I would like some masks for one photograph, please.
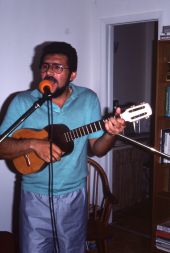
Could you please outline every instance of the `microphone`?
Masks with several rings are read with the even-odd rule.
[[[46,95],[48,95],[52,93],[51,90],[52,92],[52,85],[51,81],[44,79],[46,80],[44,80],[39,83],[39,88],[40,92]]]

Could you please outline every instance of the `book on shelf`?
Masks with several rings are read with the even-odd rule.
[[[169,252],[170,252],[170,241],[158,238],[156,240],[156,244],[155,244],[157,248],[158,248],[164,251]]]
[[[166,238],[158,237],[156,239],[156,243],[160,243],[161,245],[161,243],[165,245],[168,245],[166,246],[170,248],[170,239]]]
[[[156,230],[156,238],[163,238],[161,239],[165,238],[163,239],[169,239],[170,241],[170,232],[168,232],[161,230]]]
[[[160,147],[161,152],[165,154],[170,155],[170,128],[166,128],[168,129],[161,129]],[[170,163],[170,159],[168,159],[164,157],[160,157],[160,162],[163,163]]]
[[[165,247],[166,246],[164,246],[157,244],[156,243],[156,248],[166,252],[170,252],[170,249]]]
[[[167,34],[161,34],[160,36],[160,40],[170,40],[170,34],[169,33]]]
[[[156,247],[164,251],[169,252],[170,252],[170,239],[166,238],[163,238],[158,236],[157,238],[156,236]]]
[[[170,87],[169,85],[166,89],[166,93],[165,97],[166,95],[165,100],[165,115],[166,117],[170,117]]]
[[[160,231],[164,231],[165,232],[170,233],[170,220],[167,220],[167,221],[157,225],[157,232],[159,230]]]

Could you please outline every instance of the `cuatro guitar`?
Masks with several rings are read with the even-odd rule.
[[[50,127],[48,126],[41,130],[32,129],[26,128],[17,130],[13,135],[14,138],[20,139],[24,138],[47,139],[49,138],[49,132],[50,130],[51,141],[61,148],[65,152],[64,155],[66,155],[72,152],[74,148],[74,139],[78,138],[103,129],[104,131],[104,119],[99,121],[98,121],[79,127],[75,129],[71,130],[65,125],[61,124],[54,124]],[[41,159],[32,151],[32,152],[26,154],[22,156],[16,158],[12,161],[17,171],[23,174],[29,174],[37,172],[44,168],[47,164]],[[143,103],[136,106],[129,107],[131,108],[125,110],[120,116],[122,118],[126,121],[131,122],[138,121],[143,118],[148,118],[152,113],[151,106],[147,103]]]

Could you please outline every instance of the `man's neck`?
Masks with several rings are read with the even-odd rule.
[[[72,89],[69,87],[66,88],[66,89],[59,97],[55,98],[52,99],[52,102],[59,106],[61,108],[64,104],[66,101],[70,96],[72,92]]]

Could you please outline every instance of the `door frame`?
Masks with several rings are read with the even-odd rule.
[[[106,71],[101,72],[101,82],[106,84],[105,89],[105,91],[103,95],[103,100],[108,109],[109,108],[112,109],[113,103],[113,75],[114,77],[113,68],[114,64],[113,59],[113,41],[114,43],[113,27],[116,25],[130,24],[137,23],[146,22],[157,21],[158,23],[158,40],[160,34],[162,30],[162,19],[163,13],[160,11],[154,11],[156,12],[139,13],[135,15],[129,15],[113,17],[111,18],[101,19],[101,40],[100,38],[101,44],[101,54],[100,69],[105,69]],[[112,156],[112,152],[107,152],[109,153],[105,156],[104,163],[104,167],[106,168],[106,172],[108,177],[110,186],[112,187],[112,168]]]

